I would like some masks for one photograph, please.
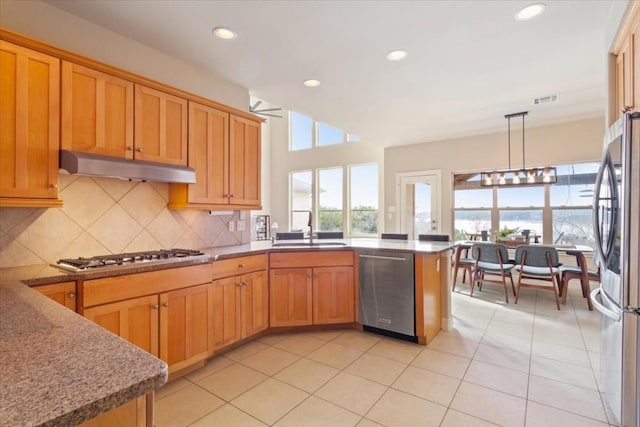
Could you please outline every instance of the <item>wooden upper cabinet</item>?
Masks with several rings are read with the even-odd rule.
[[[213,209],[259,209],[261,201],[260,162],[261,149],[260,132],[260,123],[203,105],[189,101],[189,166],[196,170],[196,184],[171,184],[170,190],[169,208],[179,209],[186,208]]]
[[[164,92],[141,85],[135,84],[135,125],[134,138],[135,142],[134,155],[135,159],[187,166],[187,127],[188,109],[187,100]]]
[[[19,206],[48,207],[61,206],[62,202],[58,198],[59,132],[60,108],[60,61],[56,58],[4,41],[0,41],[0,206]]]
[[[260,123],[235,116],[230,114],[229,173],[229,204],[242,205],[260,207],[261,199],[260,188]]]
[[[196,183],[187,185],[188,203],[199,204],[228,204],[227,192],[228,180],[226,173],[228,169],[228,132],[229,114],[194,102],[189,102],[189,166],[196,170]]]
[[[133,108],[134,84],[129,81],[67,61],[62,61],[62,94],[61,145],[62,149],[133,159],[134,150],[133,131]]]

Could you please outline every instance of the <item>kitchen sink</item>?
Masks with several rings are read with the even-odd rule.
[[[337,242],[333,241],[333,242],[328,241],[326,242],[302,242],[276,243],[272,244],[272,247],[300,247],[300,246],[304,247],[327,246],[346,246],[346,243],[342,242]]]

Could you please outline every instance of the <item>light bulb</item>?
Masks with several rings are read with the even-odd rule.
[[[506,184],[506,180],[505,173],[501,173],[499,179],[498,184],[500,185],[504,185]]]
[[[492,185],[492,174],[487,174],[485,178],[485,185]]]
[[[527,181],[527,183],[535,183],[535,172],[536,171],[532,170],[528,172]]]
[[[547,169],[545,169],[543,173],[543,182],[547,183],[550,182],[551,179],[550,178],[549,170]]]
[[[513,184],[520,184],[520,179],[519,172],[515,172],[512,181]]]

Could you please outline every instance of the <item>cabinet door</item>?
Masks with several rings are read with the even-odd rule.
[[[269,300],[267,276],[265,270],[241,276],[241,296],[242,316],[241,337],[245,338],[255,334],[268,328],[269,324]]]
[[[58,193],[59,110],[60,66],[59,59],[0,40],[0,171],[0,191],[1,205],[10,206],[61,206],[61,202],[57,201]]]
[[[313,269],[313,324],[348,323],[355,321],[354,314],[354,280],[353,267],[321,267]]]
[[[260,124],[234,115],[230,115],[229,156],[229,189],[230,203],[234,205],[260,206],[260,128]]]
[[[70,281],[66,282],[48,285],[34,287],[33,289],[36,290],[42,294],[76,312],[76,281]]]
[[[135,129],[134,142],[135,150],[134,155],[135,159],[187,166],[187,110],[188,106],[186,100],[160,91],[135,84]]]
[[[226,172],[228,168],[228,130],[229,114],[218,110],[195,103],[189,101],[189,166],[196,170],[196,184],[188,184],[188,203],[203,204],[228,204],[228,176]]]
[[[284,269],[274,269],[270,270],[269,292],[270,314],[270,327],[286,326],[312,325],[312,269],[308,268],[286,268]]]
[[[157,295],[151,295],[93,307],[84,310],[84,316],[101,326],[153,355],[158,356],[158,342],[159,338],[158,331],[159,307]]]
[[[214,293],[212,284],[205,284],[160,294],[160,358],[168,364],[170,373],[181,369],[189,365],[204,359],[213,354],[213,317]]]
[[[62,149],[133,159],[133,83],[120,78],[63,60],[62,65],[62,92],[61,145]]]
[[[241,336],[240,319],[240,276],[235,276],[213,281],[214,293],[214,348],[218,349],[239,340]]]

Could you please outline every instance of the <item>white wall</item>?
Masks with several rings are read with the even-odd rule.
[[[384,213],[384,231],[389,232],[397,231],[397,212],[389,219],[388,208],[396,204],[396,173],[430,170],[441,170],[442,186],[440,205],[442,222],[441,233],[452,234],[452,173],[480,171],[485,169],[508,168],[508,148],[506,128],[504,133],[491,134],[390,148],[384,150],[384,192],[385,196]],[[577,162],[599,161],[601,157],[603,135],[605,127],[604,117],[536,128],[525,128],[526,166],[538,166]],[[511,167],[518,167],[522,164],[521,134],[512,130],[511,143]]]
[[[249,103],[249,94],[247,89],[202,69],[153,49],[40,1],[28,0],[1,0],[0,5],[0,26],[6,29],[84,56],[219,102],[246,111]]]
[[[290,152],[288,147],[289,135],[289,112],[282,110],[283,119],[271,119],[271,221],[278,223],[279,231],[286,231],[290,229],[288,213],[289,199],[288,201],[289,172],[367,163],[379,163],[379,206],[383,207],[383,187],[382,182],[384,153],[382,148],[361,141]]]

